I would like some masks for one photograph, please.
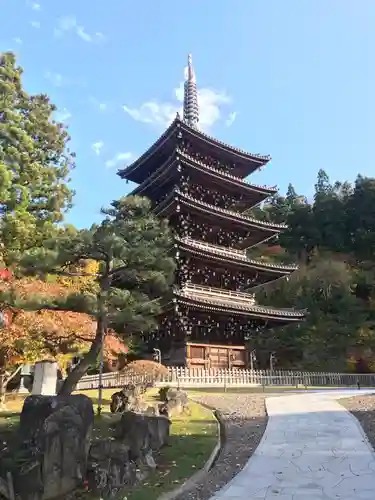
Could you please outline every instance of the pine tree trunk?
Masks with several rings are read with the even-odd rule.
[[[77,385],[80,380],[86,373],[90,366],[95,363],[97,359],[101,349],[105,334],[104,322],[98,319],[96,335],[94,340],[89,350],[78,364],[74,368],[68,375],[64,381],[58,393],[58,395],[66,396],[71,394],[75,389]]]
[[[75,390],[77,385],[80,380],[86,373],[90,366],[97,361],[99,355],[104,341],[107,330],[107,314],[105,304],[108,291],[110,287],[109,269],[110,271],[109,263],[107,263],[106,272],[100,281],[100,291],[97,296],[98,314],[96,336],[88,352],[74,369],[69,373],[67,378],[64,381],[57,395],[68,396]]]

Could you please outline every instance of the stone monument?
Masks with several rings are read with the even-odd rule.
[[[32,395],[38,395],[53,396],[56,394],[57,376],[57,363],[53,361],[42,361],[35,364],[34,375],[34,379],[32,391]]]

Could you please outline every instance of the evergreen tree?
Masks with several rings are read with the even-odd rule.
[[[77,273],[71,269],[83,259],[97,262],[99,267],[95,275],[98,285],[97,294],[84,290],[66,297],[56,298],[49,301],[36,297],[17,305],[34,310],[40,308],[46,309],[65,310],[88,313],[97,321],[97,331],[89,350],[82,360],[67,377],[61,390],[62,395],[71,393],[80,379],[97,359],[109,327],[124,335],[137,334],[153,329],[156,325],[156,317],[161,311],[161,298],[169,290],[174,270],[174,260],[168,256],[172,244],[166,222],[158,219],[153,215],[150,202],[146,198],[126,197],[112,204],[111,208],[102,211],[106,219],[99,225],[94,225],[90,229],[77,232],[75,236],[60,233],[59,237],[45,242],[44,247],[30,251],[23,258],[20,265],[26,274],[40,275],[46,272],[70,276]],[[17,302],[17,296],[7,300]]]
[[[62,221],[64,212],[71,206],[72,192],[67,185],[70,171],[74,166],[74,154],[70,153],[67,144],[70,138],[63,125],[53,121],[52,115],[56,108],[46,95],[28,95],[22,85],[22,69],[16,65],[15,56],[11,53],[0,53],[0,240],[4,259],[7,264],[28,249],[37,246],[42,246],[44,239],[52,236],[56,228],[55,224]]]

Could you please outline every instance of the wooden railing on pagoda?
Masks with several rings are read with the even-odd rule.
[[[255,304],[255,295],[253,294],[230,290],[214,288],[201,285],[191,284],[189,283],[182,288],[180,292],[182,294],[186,292],[194,293],[195,292],[200,295],[203,295],[208,297],[211,296],[227,298],[234,298]]]

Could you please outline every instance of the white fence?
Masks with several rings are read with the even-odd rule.
[[[156,385],[161,386],[165,385],[189,388],[203,388],[207,387],[228,388],[277,386],[292,387],[302,386],[307,387],[323,387],[328,386],[350,387],[358,384],[362,387],[375,387],[375,374],[355,374],[320,372],[306,372],[279,370],[263,370],[209,369],[209,370],[179,367],[168,368],[168,375],[160,378]],[[122,372],[103,373],[102,384],[103,388],[119,388],[130,382],[147,382],[148,376],[130,376]],[[89,375],[82,378],[77,386],[77,390],[97,389],[99,385],[99,375]]]

